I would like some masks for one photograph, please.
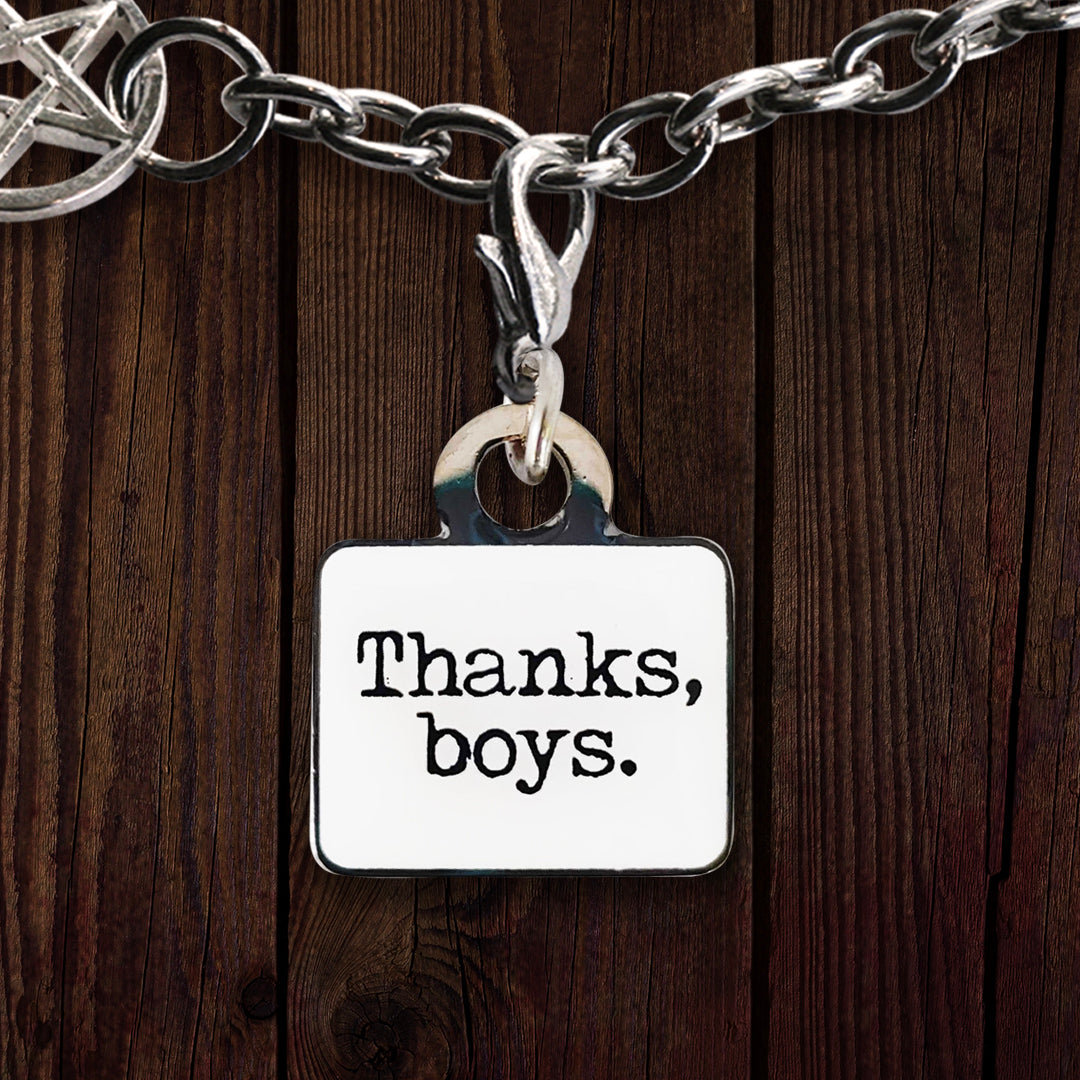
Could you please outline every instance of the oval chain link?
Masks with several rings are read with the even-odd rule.
[[[884,73],[878,65],[869,61],[861,61],[850,76],[838,77],[831,58],[812,58],[776,65],[779,69],[791,77],[794,84],[791,88],[768,88],[751,94],[748,99],[752,108],[777,116],[851,109],[884,89]]]
[[[918,108],[937,96],[953,81],[967,57],[967,39],[959,37],[948,42],[937,51],[937,65],[924,76],[907,86],[888,90],[882,89],[870,94],[853,107],[858,111],[872,113],[902,113]],[[846,37],[837,45],[832,57],[833,69],[842,76],[848,76],[873,48],[898,37],[917,36],[938,17],[936,12],[918,9],[909,9],[890,13],[872,21]]]
[[[548,191],[595,190],[623,199],[651,198],[675,190],[701,170],[717,146],[757,132],[784,115],[842,110],[887,114],[908,112],[933,100],[950,85],[965,62],[994,54],[1031,33],[1080,28],[1079,0],[961,0],[940,12],[911,7],[875,18],[843,39],[830,55],[754,68],[717,80],[692,95],[674,92],[657,93],[622,106],[601,120],[588,135],[557,136],[573,156],[570,163],[537,172],[535,188]],[[458,202],[482,202],[490,196],[491,180],[459,177],[445,170],[458,131],[483,136],[509,148],[528,136],[524,129],[498,112],[477,105],[449,104],[423,109],[396,95],[369,89],[339,89],[311,78],[273,73],[241,34],[211,21],[191,18],[150,25],[128,44],[108,77],[113,111],[127,113],[140,62],[165,44],[181,40],[208,41],[229,52],[247,71],[222,92],[224,108],[244,129],[233,145],[204,163],[175,163],[148,153],[143,164],[153,172],[182,179],[203,179],[238,161],[269,128],[299,140],[319,141],[352,160],[380,169],[407,173],[427,188]],[[666,140],[681,156],[666,167],[645,175],[634,175],[635,154],[623,137],[653,119],[664,119]],[[887,90],[884,71],[868,55],[881,44],[910,36],[912,56],[927,74],[906,85]],[[398,142],[382,142],[362,137],[370,115],[402,127]],[[277,110],[283,102],[301,106],[307,115],[285,115]]]
[[[366,125],[366,116],[347,92],[317,80],[282,74],[244,75],[227,84],[222,93],[222,103],[227,113],[237,122],[246,125],[253,106],[259,102],[272,101],[276,107],[289,102],[309,107],[308,118],[292,117],[276,111],[272,121],[272,130],[302,141],[319,141],[316,113],[321,109],[331,114],[339,125],[355,134],[361,133]]]
[[[361,138],[354,130],[340,125],[329,111],[316,109],[313,118],[317,138],[333,150],[349,159],[379,170],[416,174],[422,170],[436,169],[446,161],[452,150],[449,135],[434,137],[424,146],[407,147],[401,143],[384,142]],[[364,89],[349,89],[346,93],[360,112],[387,120],[404,129],[423,110],[406,99],[390,93]]]
[[[481,106],[466,104],[446,104],[421,110],[405,127],[401,136],[402,145],[409,147],[425,147],[441,136],[448,138],[452,132],[466,133],[488,138],[508,149],[528,136],[528,132],[498,112]],[[487,202],[491,189],[491,180],[471,180],[452,175],[441,168],[441,164],[430,169],[414,172],[414,178],[424,186],[454,201],[466,203]]]
[[[646,175],[621,179],[600,188],[603,193],[625,199],[646,199],[665,194],[681,186],[694,176],[706,163],[718,141],[718,125],[708,124],[700,128],[697,142],[688,152],[676,147],[683,156],[663,169]],[[612,112],[595,126],[588,140],[586,156],[589,161],[603,161],[624,136],[651,119],[662,118],[669,123],[680,107],[689,100],[689,95],[677,92],[664,92],[640,99]]]
[[[751,134],[771,124],[777,119],[776,115],[762,112],[753,104],[752,94],[770,89],[795,89],[795,79],[778,67],[770,66],[747,70],[721,79],[703,88],[680,105],[668,122],[666,135],[672,146],[684,153],[689,153],[695,143],[691,136],[707,125],[717,126],[717,143],[721,144]],[[740,117],[721,122],[718,115],[724,108],[742,101],[748,103],[748,111]]]
[[[918,33],[913,44],[913,55],[917,62],[929,72],[937,66],[939,51],[958,39],[967,42],[967,60],[983,58],[1014,44],[1023,37],[1025,33],[1011,30],[1001,22],[1000,17],[1003,12],[1032,6],[1030,0],[962,0],[939,14]]]
[[[1080,3],[1071,1],[1065,3],[1058,0],[1038,0],[1032,5],[1018,5],[1000,12],[997,18],[1000,23],[1009,29],[1023,33],[1067,30],[1080,27]]]

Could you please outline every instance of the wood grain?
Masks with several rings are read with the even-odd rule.
[[[272,1076],[277,1032],[250,988],[275,979],[276,824],[280,485],[277,415],[276,225],[273,157],[264,152],[229,180],[191,189],[140,179],[74,218],[0,230],[2,368],[0,374],[0,959],[5,979],[0,1024],[0,1071],[5,1077]],[[223,141],[227,124],[206,84],[221,83],[228,66],[201,52],[176,69],[172,89],[187,105],[172,111],[162,148],[179,156]],[[247,28],[271,43],[276,22],[269,7]],[[34,170],[72,166],[40,154]],[[221,13],[238,22],[241,4],[226,4]]]
[[[821,119],[776,128],[777,359],[773,702],[770,1072],[787,1076],[977,1076],[984,1067],[984,958],[988,891],[1002,864],[1013,682],[1054,111],[1056,52],[1053,42],[1030,40],[1023,47],[964,70],[947,96],[910,117]],[[777,8],[776,54],[818,56],[840,31],[892,6],[838,3],[822,18],[802,4]]]
[[[418,537],[435,533],[430,482],[435,456],[458,424],[494,402],[489,367],[492,324],[485,281],[470,244],[485,222],[481,208],[452,207],[399,179],[370,174],[312,152],[301,161],[301,317],[298,362],[293,828],[290,941],[290,1076],[309,1078],[346,1074],[454,1077],[675,1075],[702,1080],[748,1068],[750,920],[749,754],[738,758],[738,851],[723,873],[696,881],[355,881],[331,879],[314,867],[307,849],[309,638],[312,571],[321,549],[344,537]],[[744,145],[727,154],[694,193],[635,207],[605,204],[591,258],[582,273],[572,328],[560,349],[568,369],[567,410],[596,431],[617,469],[616,519],[628,530],[712,535],[732,549],[740,590],[751,590],[754,392],[752,215],[754,152]],[[476,101],[508,112],[530,130],[585,130],[613,104],[752,62],[753,24],[746,7],[707,14],[659,3],[401,3],[382,0],[362,9],[342,1],[300,8],[301,68],[340,83],[385,87],[423,104],[446,100]],[[748,606],[740,606],[738,743],[750,742]],[[491,165],[466,138],[458,168],[474,176]],[[645,154],[659,160],[664,144],[651,131]],[[700,273],[723,251],[724,273]]]
[[[1080,324],[1075,299],[1080,280],[1080,131],[1075,114],[1080,86],[1075,41],[1060,44],[1059,157],[1055,162],[1051,205],[1056,217],[1049,263],[1044,342],[1039,357],[1036,457],[1033,462],[1034,496],[1030,510],[1030,578],[1024,615],[1015,740],[1015,779],[1010,794],[1014,804],[996,920],[996,1054],[999,1077],[1065,1077],[1080,1074],[1080,876],[1077,871],[1080,839],[1080,520],[1076,513],[1080,458]]]
[[[912,116],[795,118],[722,150],[689,188],[651,204],[604,201],[566,340],[567,410],[599,435],[617,473],[616,521],[631,532],[712,536],[731,554],[737,587],[736,843],[722,871],[699,880],[343,880],[319,871],[308,850],[310,611],[316,559],[337,539],[427,537],[437,530],[430,485],[436,455],[456,427],[494,402],[489,363],[493,329],[486,277],[471,248],[485,211],[447,203],[408,181],[272,139],[229,177],[189,189],[141,178],[76,217],[0,231],[0,1076],[29,1077],[453,1078],[1071,1077],[1080,1072],[1080,741],[1080,314],[1080,39],[1041,36],[968,68],[939,101]],[[894,6],[885,0],[696,4],[688,0],[291,0],[251,3],[166,0],[148,14],[207,13],[236,25],[281,66],[343,85],[382,87],[425,105],[459,99],[498,108],[532,131],[585,131],[607,110],[654,90],[691,89],[756,62],[826,54],[845,32]],[[159,149],[189,157],[227,138],[217,93],[232,68],[209,50],[171,50],[172,109]],[[510,521],[538,520],[541,502],[504,473],[487,478],[492,509]],[[491,172],[495,147],[458,137],[452,166],[474,177]],[[12,179],[64,174],[68,159],[45,150]],[[638,144],[645,169],[669,159],[660,130],[650,125]],[[912,74],[902,43],[879,54],[896,82]],[[557,199],[536,202],[554,232],[566,211]]]

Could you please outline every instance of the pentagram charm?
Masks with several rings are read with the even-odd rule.
[[[0,65],[19,62],[36,76],[39,84],[23,99],[0,95],[0,182],[34,142],[69,147],[98,157],[83,173],[53,184],[20,188],[0,186],[0,221],[32,220],[65,214],[104,197],[122,183],[137,167],[140,156],[157,137],[165,112],[165,68],[160,52],[147,59],[140,75],[138,106],[129,122],[111,111],[83,77],[89,67],[114,35],[127,42],[149,25],[140,8],[131,0],[90,1],[70,10],[31,20],[24,19],[6,0],[0,0]],[[69,33],[63,44],[56,44],[58,35]]]

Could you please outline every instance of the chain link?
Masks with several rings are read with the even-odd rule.
[[[1034,4],[1017,6],[1006,9],[998,14],[997,19],[1001,24],[1014,31],[1025,33],[1049,31],[1061,31],[1080,27],[1080,3],[1045,0],[1037,0]]]
[[[534,187],[548,191],[594,190],[623,199],[643,199],[665,194],[681,186],[703,168],[717,146],[762,130],[783,115],[841,110],[888,114],[904,113],[932,101],[952,83],[964,63],[1005,49],[1030,33],[1080,28],[1080,2],[1053,0],[962,0],[940,12],[912,7],[875,18],[843,39],[830,55],[754,68],[717,80],[692,95],[675,92],[657,93],[622,106],[599,121],[588,135],[556,135],[568,154],[567,163],[536,171]],[[528,136],[524,129],[500,113],[472,104],[447,104],[423,109],[396,95],[368,89],[338,89],[313,79],[271,72],[253,45],[223,24],[190,18],[149,25],[128,43],[109,74],[109,101],[122,117],[132,111],[141,65],[165,45],[177,41],[207,41],[229,53],[247,71],[222,92],[224,109],[245,128],[232,145],[202,162],[173,162],[148,152],[142,162],[149,170],[178,179],[201,179],[222,171],[249,151],[268,128],[300,140],[321,142],[344,156],[374,168],[407,173],[427,188],[456,201],[481,202],[489,199],[491,180],[458,177],[444,168],[454,149],[453,133],[480,135],[510,149]],[[657,172],[634,176],[635,154],[623,137],[655,118],[665,120],[665,137],[680,157]],[[868,55],[881,44],[910,36],[913,59],[927,74],[906,85],[887,90],[885,73]],[[378,142],[362,136],[372,115],[402,128],[398,142]],[[306,116],[285,115],[278,107],[287,102],[307,109]],[[742,112],[724,119],[721,114],[734,108]]]
[[[906,86],[890,90],[880,89],[867,95],[853,107],[862,112],[895,114],[916,109],[936,97],[953,81],[967,57],[967,39],[958,37],[941,46],[935,55],[935,65],[925,76]],[[831,58],[833,70],[843,77],[847,77],[874,47],[899,37],[917,36],[937,19],[935,12],[918,9],[909,9],[888,14],[865,25],[842,40],[837,46]]]
[[[346,158],[379,170],[416,174],[439,168],[450,156],[452,145],[448,134],[432,138],[427,145],[407,147],[401,143],[383,142],[361,138],[355,129],[341,126],[330,111],[315,109],[313,113],[314,130],[319,140]],[[404,129],[423,111],[410,101],[389,93],[363,89],[349,89],[346,93],[360,113],[385,119]]]
[[[477,105],[461,104],[448,104],[425,109],[416,115],[403,130],[401,138],[403,145],[413,147],[430,145],[430,140],[455,132],[471,134],[488,138],[508,149],[528,136],[528,132],[498,112]],[[437,166],[432,169],[414,173],[414,178],[424,186],[452,200],[466,203],[487,201],[491,188],[491,180],[471,180],[455,176]]]
[[[302,141],[319,141],[317,116],[320,109],[329,114],[339,127],[358,135],[366,127],[367,117],[348,92],[319,81],[293,75],[265,74],[241,76],[227,85],[222,94],[222,104],[232,118],[242,124],[247,124],[253,106],[260,102],[272,101],[276,106],[271,125],[274,131]],[[309,115],[306,119],[284,115],[279,106],[289,102],[309,107]]]
[[[705,166],[718,140],[718,125],[706,124],[697,129],[697,139],[687,153],[678,148],[683,156],[661,170],[642,176],[630,176],[600,188],[603,193],[625,199],[645,199],[668,193],[685,183]],[[588,140],[586,154],[589,161],[601,161],[622,137],[651,119],[663,118],[669,123],[680,107],[689,100],[689,95],[676,92],[666,92],[652,95],[622,107],[609,114],[595,126]]]

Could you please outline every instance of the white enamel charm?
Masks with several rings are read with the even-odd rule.
[[[476,418],[446,447],[436,473],[436,499],[445,528],[440,538],[413,543],[347,542],[328,551],[318,576],[314,683],[312,845],[320,864],[333,872],[371,875],[605,873],[693,874],[709,871],[724,861],[731,839],[730,725],[732,590],[728,563],[720,549],[705,539],[650,540],[622,534],[610,522],[611,477],[603,452],[583,428],[561,415],[554,434],[555,456],[567,474],[570,495],[556,519],[528,532],[508,531],[486,515],[475,494],[475,468],[486,452],[523,430],[528,407],[505,405]]]

